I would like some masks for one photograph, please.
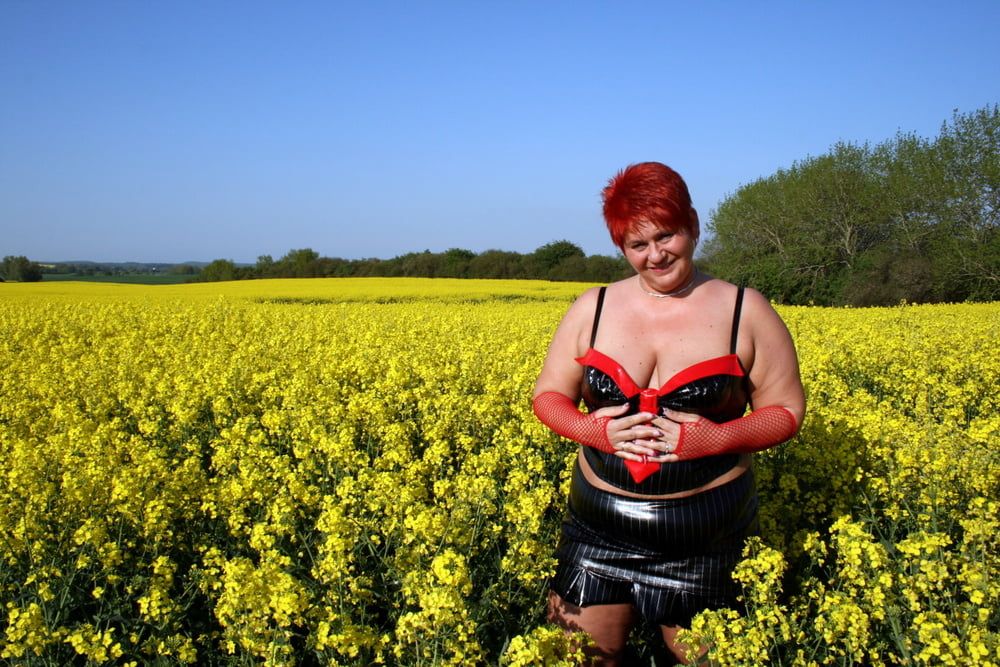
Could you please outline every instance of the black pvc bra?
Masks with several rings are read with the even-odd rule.
[[[701,415],[718,423],[738,418],[743,415],[748,404],[749,390],[746,375],[736,351],[737,340],[744,289],[738,288],[734,310],[729,354],[697,362],[676,373],[657,389],[639,386],[618,362],[593,348],[606,289],[602,287],[599,294],[589,349],[577,362],[584,366],[582,397],[590,412],[603,407],[629,404],[628,415],[643,411],[659,413],[665,408]],[[629,472],[621,458],[584,446],[584,454],[598,476],[613,485],[626,490],[644,493],[668,493],[698,487],[734,466],[738,457],[731,455],[715,456],[663,465],[650,470],[639,482]]]

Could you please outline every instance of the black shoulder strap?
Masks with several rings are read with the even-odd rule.
[[[594,346],[605,295],[606,286],[602,286],[599,290],[598,300],[597,302],[590,341],[590,347],[593,348]]]
[[[731,339],[730,354],[736,354],[737,339],[744,292],[744,286],[739,286],[735,304],[732,327]]]

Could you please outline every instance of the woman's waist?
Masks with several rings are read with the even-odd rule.
[[[578,456],[578,462],[581,471],[587,481],[596,488],[613,494],[632,498],[654,500],[666,500],[690,497],[709,491],[739,478],[749,470],[751,465],[751,457],[747,453],[734,458],[725,457],[726,464],[709,476],[704,475],[692,487],[661,493],[655,491],[655,478],[648,484],[650,492],[644,492],[635,484],[631,485],[633,489],[623,488],[603,478],[595,471],[588,458],[589,453],[598,454],[598,460],[611,458],[615,460],[611,463],[620,465],[619,477],[625,469],[622,459],[613,455],[600,455],[598,452],[581,447]],[[663,466],[678,466],[678,463],[664,463]]]

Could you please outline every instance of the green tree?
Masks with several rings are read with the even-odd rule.
[[[515,252],[490,249],[479,254],[469,261],[469,278],[506,279],[520,278],[524,276],[524,257],[520,254]]]
[[[732,280],[756,286],[778,300],[795,302],[836,303],[840,301],[839,288],[864,254],[876,245],[883,232],[885,213],[880,202],[880,183],[872,168],[873,152],[869,147],[842,143],[834,146],[829,154],[795,163],[792,167],[743,187],[719,206],[708,226],[711,236],[706,252],[715,270]]]
[[[384,266],[380,275],[416,277],[438,277],[442,262],[441,254],[432,253],[428,250],[418,253],[409,253],[383,263],[389,266]]]
[[[255,273],[258,277],[271,277],[275,275],[276,265],[271,255],[267,254],[258,256],[254,269]]]
[[[24,256],[5,256],[0,267],[0,271],[7,281],[28,282],[36,282],[42,280],[42,272],[41,267]]]
[[[289,277],[312,277],[319,275],[317,271],[316,262],[319,258],[318,253],[309,248],[291,250],[277,262],[277,275]]]
[[[569,241],[563,240],[548,243],[538,248],[531,254],[531,258],[545,271],[551,270],[567,259],[573,257],[585,257],[584,251],[577,245]]]
[[[225,281],[229,281],[237,279],[237,269],[235,265],[231,260],[221,259],[216,259],[204,267],[198,277],[199,280],[204,282]]]
[[[194,266],[190,264],[179,264],[172,267],[171,266],[170,273],[177,275],[183,275],[192,276],[198,274],[198,269]]]
[[[941,210],[942,231],[935,249],[953,259],[947,276],[940,276],[951,287],[949,296],[967,293],[968,298],[979,300],[1000,299],[1000,105],[967,114],[955,114],[951,124],[943,126],[936,146],[946,177],[946,197]]]
[[[463,278],[468,277],[470,261],[477,255],[471,251],[459,248],[451,248],[446,251],[443,256],[439,275],[444,277]]]
[[[576,280],[607,283],[620,280],[632,274],[632,270],[623,256],[612,257],[603,255],[591,255],[586,258],[586,267],[584,275]]]
[[[1000,298],[1000,224],[997,211],[1000,186],[1000,115],[996,106],[967,114],[956,114],[933,141],[904,133],[874,147],[840,142],[824,155],[808,158],[740,188],[720,204],[712,217],[703,261],[719,276],[754,286],[779,302],[865,305],[917,301],[990,300]]]

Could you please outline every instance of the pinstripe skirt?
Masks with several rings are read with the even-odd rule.
[[[739,588],[730,575],[740,557],[745,539],[758,531],[756,492],[752,470],[723,485],[686,498],[658,500],[633,499],[597,489],[585,479],[577,463],[574,470],[568,506],[557,551],[558,566],[550,587],[566,601],[577,606],[623,603],[631,603],[648,623],[688,626],[694,615],[703,610],[735,606]]]

